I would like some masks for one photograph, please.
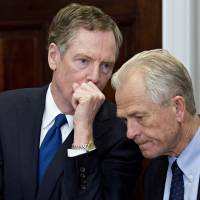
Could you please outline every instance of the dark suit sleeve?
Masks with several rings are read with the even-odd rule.
[[[138,147],[132,140],[128,140],[126,136],[126,126],[120,119],[116,117],[116,109],[112,104],[105,103],[101,111],[96,117],[93,127],[93,133],[96,150],[91,152],[74,157],[70,157],[66,158],[65,163],[64,180],[63,178],[64,186],[62,191],[66,191],[62,199],[77,200],[132,200],[131,196],[132,196],[138,177],[142,169],[142,157]]]
[[[66,196],[62,199],[79,200],[130,200],[138,177],[140,173],[141,169],[141,162],[142,158],[137,146],[131,141],[125,138],[117,138],[120,140],[115,141],[116,137],[111,141],[108,136],[107,141],[103,140],[105,144],[97,144],[97,149],[89,153],[67,159],[65,168],[68,169],[64,174],[64,178],[65,186],[66,191],[72,191],[65,194]]]
[[[141,165],[141,158],[140,153],[136,146],[132,141],[128,141],[128,140],[124,138],[112,148],[112,149],[107,155],[102,165],[103,172],[102,176],[104,181],[103,184],[104,188],[103,193],[103,199],[110,200],[108,199],[119,200],[130,200],[137,181],[138,176],[140,173],[142,168]]]

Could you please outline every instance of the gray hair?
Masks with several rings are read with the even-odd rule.
[[[74,3],[72,3],[65,7],[60,10],[53,19],[51,24],[49,28],[48,45],[53,42],[54,43],[59,47],[61,54],[65,53],[65,52],[69,46],[70,42],[75,36],[77,32],[80,28],[84,28],[91,31],[95,30],[106,31],[112,31],[114,35],[116,42],[116,58],[118,55],[120,46],[121,46],[123,38],[121,33],[117,25],[113,19],[108,15],[98,8],[94,6],[82,5]]]
[[[148,97],[155,103],[161,104],[165,104],[169,102],[169,99],[175,96],[181,96],[185,98],[186,104],[186,110],[193,115],[196,113],[195,101],[194,98],[191,78],[187,70],[181,62],[174,57],[167,51],[163,49],[153,49],[155,50],[144,51],[135,55],[129,60],[124,64],[122,66],[116,73],[114,73],[112,78],[111,83],[114,89],[117,89],[121,85],[129,78],[131,78],[131,72],[139,70],[143,73],[144,77],[144,81]]]

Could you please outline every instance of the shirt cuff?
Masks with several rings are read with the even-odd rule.
[[[88,153],[88,151],[84,149],[67,149],[68,156],[67,154],[68,157],[73,157]],[[94,149],[90,151],[93,151],[97,148]]]
[[[87,153],[88,152],[84,149],[68,149],[68,157],[73,157]]]

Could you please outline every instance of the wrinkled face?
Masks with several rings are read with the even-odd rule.
[[[113,69],[116,58],[116,44],[114,34],[110,31],[89,31],[85,29],[79,29],[74,37],[70,43],[69,47],[64,54],[61,56],[57,46],[53,42],[49,47],[48,58],[50,67],[53,71],[52,87],[51,87],[54,99],[58,105],[61,104],[66,107],[66,111],[73,107],[71,105],[72,91],[72,83],[80,83],[91,81],[102,91],[105,87],[112,74]]]
[[[133,140],[138,144],[141,151],[145,158],[153,158],[162,155],[171,155],[175,152],[179,142],[180,137],[179,130],[179,124],[176,118],[176,109],[175,105],[173,101],[168,105],[159,105],[154,103],[149,99],[147,97],[142,77],[140,74],[132,76],[121,86],[116,90],[116,94],[117,112],[118,116],[126,120],[127,126],[127,137]]]

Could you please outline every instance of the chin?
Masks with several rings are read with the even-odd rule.
[[[141,151],[142,155],[146,158],[148,159],[152,159],[160,156],[160,154],[155,152],[147,151],[148,150],[144,151]]]

